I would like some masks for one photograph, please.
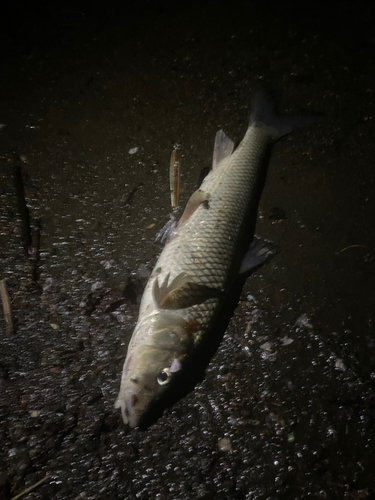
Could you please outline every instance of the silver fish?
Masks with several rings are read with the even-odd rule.
[[[167,390],[176,374],[183,368],[203,337],[211,328],[233,279],[237,274],[257,265],[264,260],[269,249],[255,240],[242,264],[238,254],[239,241],[246,231],[246,220],[255,194],[257,183],[264,167],[264,159],[273,142],[291,131],[298,118],[277,114],[273,103],[265,93],[261,92],[253,99],[249,127],[240,145],[234,151],[234,143],[221,129],[216,136],[213,159],[213,168],[205,178],[199,189],[192,194],[173,234],[169,237],[148,281],[141,302],[138,320],[130,342],[122,374],[121,387],[114,407],[121,409],[123,421],[131,427],[137,426],[151,405]]]

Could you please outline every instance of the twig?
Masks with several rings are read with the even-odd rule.
[[[140,182],[138,185],[133,188],[127,196],[124,202],[124,203],[127,207],[128,204],[130,206],[134,195],[137,191],[139,189],[144,186],[143,182]]]
[[[348,246],[344,248],[341,251],[340,249],[340,253],[346,251],[347,249],[354,248],[367,248],[367,246],[365,245],[358,244],[354,244],[349,246]]]
[[[10,298],[8,293],[5,279],[0,281],[0,292],[3,309],[4,313],[4,317],[6,324],[6,333],[10,334],[15,332],[13,317],[12,313],[11,304]]]
[[[38,278],[38,268],[39,260],[40,244],[40,240],[41,224],[39,218],[35,223],[34,229],[32,235],[32,246],[29,253],[29,259],[33,261],[32,277],[34,282],[36,282]]]
[[[17,495],[11,498],[11,500],[16,500],[20,498],[22,496],[28,493],[37,487],[48,479],[49,479],[49,476],[47,474],[45,477],[33,485],[27,488]]]
[[[178,151],[179,146],[176,144],[172,152],[170,160],[170,183],[171,205],[173,210],[179,205],[178,200],[179,202],[179,189],[180,167],[180,157]]]
[[[21,220],[21,230],[25,253],[27,255],[32,242],[30,220],[29,210],[28,209],[25,198],[21,167],[17,164],[13,169],[14,186],[16,194],[17,202],[17,207]]]

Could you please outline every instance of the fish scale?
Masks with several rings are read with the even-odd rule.
[[[141,302],[138,320],[128,347],[128,351],[123,370],[120,391],[114,407],[121,409],[124,422],[132,427],[137,426],[152,404],[166,391],[175,372],[182,370],[188,357],[194,354],[195,347],[212,325],[223,303],[231,281],[240,269],[241,262],[237,262],[239,243],[246,230],[246,219],[253,202],[266,151],[275,140],[292,130],[289,118],[275,114],[274,106],[262,94],[254,101],[249,126],[241,143],[233,153],[233,143],[221,130],[216,137],[214,155],[214,167],[206,177],[199,190],[192,195],[176,229],[165,245],[146,286]],[[253,267],[264,260],[263,256],[259,257]]]
[[[157,275],[159,282],[163,281],[170,272],[170,281],[183,271],[193,278],[194,282],[208,284],[219,289],[226,289],[232,266],[233,257],[238,243],[245,214],[251,201],[261,165],[261,160],[271,140],[269,132],[263,127],[254,126],[249,128],[241,144],[231,156],[225,159],[205,177],[200,189],[210,194],[209,208],[200,205],[174,238],[166,244],[153,270],[161,269]],[[210,299],[202,304],[173,312],[186,320],[196,319],[205,330],[214,319],[215,309],[221,304],[219,299]],[[153,283],[157,276],[153,276],[148,282],[142,299],[139,316],[157,313],[152,294]],[[138,342],[135,335],[130,342]]]

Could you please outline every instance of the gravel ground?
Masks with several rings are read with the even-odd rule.
[[[0,312],[0,498],[9,499],[35,486],[23,499],[234,499],[375,499],[373,456],[375,434],[374,229],[375,43],[371,11],[357,2],[339,2],[330,10],[297,6],[297,2],[233,2],[142,2],[138,4],[73,2],[41,3],[3,18],[0,42],[0,279],[6,279],[17,331],[9,335]],[[246,130],[251,92],[263,85],[277,90],[282,111],[321,111],[326,117],[308,129],[298,130],[274,146],[259,210],[256,234],[276,242],[282,251],[247,280],[220,345],[194,389],[180,399],[146,430],[126,428],[114,406],[126,350],[136,319],[143,286],[160,250],[154,236],[169,218],[168,166],[173,144],[180,143],[182,158],[181,203],[185,203],[196,186],[201,170],[210,166],[215,132],[221,128],[238,143]],[[13,176],[19,166],[33,229],[40,225],[40,255],[37,267],[25,258]]]

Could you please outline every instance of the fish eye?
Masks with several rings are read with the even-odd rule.
[[[167,383],[171,377],[171,374],[169,368],[165,368],[158,374],[157,379],[159,385],[163,385]]]

